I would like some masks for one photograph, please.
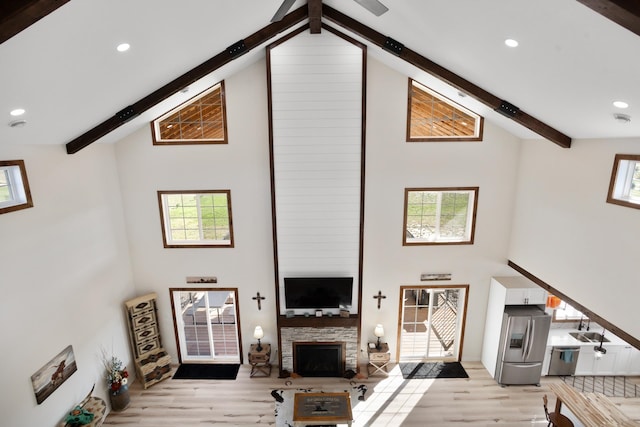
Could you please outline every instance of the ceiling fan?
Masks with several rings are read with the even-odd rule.
[[[353,0],[369,11],[375,15],[380,16],[389,10],[388,8],[378,0]],[[271,22],[276,22],[282,20],[292,6],[296,0],[283,0],[282,4],[278,9],[273,17],[272,16]]]

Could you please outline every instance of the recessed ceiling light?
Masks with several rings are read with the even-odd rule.
[[[12,110],[10,113],[11,116],[19,116],[24,114],[25,112],[25,110],[21,108],[19,108]]]
[[[517,40],[511,39],[507,39],[503,42],[509,47],[517,47],[519,44]]]
[[[122,43],[118,45],[116,49],[120,52],[124,52],[130,49],[130,44],[126,43]]]
[[[615,107],[623,109],[628,108],[629,104],[623,101],[614,101],[613,104]]]

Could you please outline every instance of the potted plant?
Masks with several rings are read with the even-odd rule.
[[[129,375],[126,367],[119,358],[112,356],[105,361],[106,373],[106,378],[111,405],[112,410],[117,411],[124,410],[129,404],[130,400],[128,386],[128,379]]]

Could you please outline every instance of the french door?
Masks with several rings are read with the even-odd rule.
[[[401,328],[399,328],[399,361],[434,360],[459,361],[466,313],[468,285],[458,285],[454,286],[433,286],[401,287]]]
[[[239,337],[239,329],[237,299],[237,289],[170,289],[171,298],[180,363],[241,363]]]

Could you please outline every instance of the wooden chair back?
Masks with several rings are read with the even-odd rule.
[[[560,427],[574,427],[572,421],[565,416],[559,413],[553,412],[548,412],[548,399],[546,393],[543,397],[543,404],[546,418],[549,423],[549,426]]]

